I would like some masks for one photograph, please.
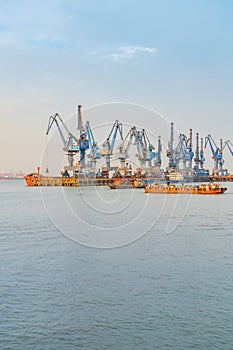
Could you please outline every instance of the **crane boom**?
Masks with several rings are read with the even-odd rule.
[[[54,122],[56,125],[58,130],[61,137],[62,141],[64,145],[65,148],[66,146],[66,140],[63,134],[58,121],[58,119],[63,126],[67,132],[71,137],[75,138],[76,137],[72,135],[64,123],[62,119],[59,115],[60,114],[56,113],[55,114],[50,116],[49,118],[48,127],[46,133],[46,135],[48,135],[51,128]]]
[[[222,139],[220,139],[220,147],[218,147],[211,136],[212,135],[208,135],[205,139],[205,148],[206,148],[208,144],[209,144],[214,162],[214,166],[213,173],[217,175],[226,175],[228,174],[228,170],[227,169],[223,169],[224,160],[223,157],[223,150],[224,148]],[[215,150],[214,148],[215,146]]]
[[[70,167],[73,168],[74,159],[74,155],[79,151],[79,147],[77,143],[77,139],[69,130],[58,113],[54,113],[56,114],[50,116],[49,118],[48,127],[46,133],[46,135],[48,135],[50,131],[53,124],[55,124],[58,130],[64,146],[63,151],[67,152],[68,160]],[[59,122],[62,125],[68,134],[67,140],[66,138],[65,138],[60,125]]]
[[[224,142],[223,149],[227,146],[228,149],[232,156],[233,156],[233,149],[230,147],[233,147],[233,145],[231,141],[229,140],[228,140]]]
[[[113,154],[117,133],[119,133],[121,141],[122,139],[123,141],[123,128],[122,123],[121,123],[117,120],[116,120],[113,125],[111,130],[107,138],[103,144],[103,147],[102,154],[105,158],[106,162],[106,166],[108,170],[111,168],[111,164],[110,163],[111,157]]]
[[[95,139],[94,136],[93,132],[91,128],[90,123],[88,120],[85,125],[85,130],[88,138],[89,144],[90,152],[88,156],[91,160],[90,162],[90,166],[92,169],[96,169],[96,163],[97,159],[101,158],[101,155],[99,151],[99,147],[98,144]]]

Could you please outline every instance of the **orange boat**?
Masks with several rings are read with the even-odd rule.
[[[133,188],[133,179],[129,178],[118,178],[120,179],[114,178],[116,179],[110,179],[108,185],[110,188],[111,189],[122,189]]]
[[[209,195],[216,194],[220,194],[224,193],[227,189],[226,187],[222,187],[218,184],[217,183],[215,184],[212,183],[208,184],[203,184],[194,187],[192,193],[195,194],[211,194]]]
[[[149,185],[144,188],[145,193],[156,193],[177,194],[220,194],[224,193],[227,189],[227,188],[219,186],[218,184],[202,184],[197,186],[187,185],[167,185],[151,184]]]
[[[30,174],[25,176],[25,180],[28,187],[33,186],[31,187],[40,186],[63,186],[76,187],[80,184],[78,184],[78,179],[77,179],[73,177],[54,177],[42,176],[41,174],[39,177],[37,173],[32,173]]]

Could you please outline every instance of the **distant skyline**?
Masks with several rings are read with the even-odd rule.
[[[82,104],[84,109],[92,105],[117,101],[139,104],[157,111],[169,121],[174,121],[177,129],[186,133],[190,127],[204,136],[212,134],[217,143],[220,138],[233,140],[233,121],[232,117],[233,105],[232,93],[233,89],[233,25],[232,20],[233,2],[229,0],[217,1],[172,0],[156,1],[119,0],[114,2],[105,0],[95,1],[58,0],[34,2],[24,0],[4,2],[0,0],[0,51],[1,55],[0,74],[0,109],[1,127],[0,142],[1,156],[0,169],[4,171],[13,170],[34,171],[40,160],[45,142],[45,133],[49,115],[58,112],[65,119],[74,114],[78,104]],[[228,157],[229,168],[233,169],[233,157]],[[93,125],[99,124],[99,120],[91,120]]]

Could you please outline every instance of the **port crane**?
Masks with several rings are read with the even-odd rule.
[[[196,133],[196,145],[195,156],[194,161],[195,165],[198,169],[203,168],[205,159],[204,157],[203,142],[203,138],[201,138],[201,146],[200,148],[199,141],[199,133]]]
[[[205,160],[204,155],[203,138],[200,138],[200,145],[199,142],[199,133],[196,133],[196,146],[195,153],[194,164],[195,164],[193,169],[195,173],[196,176],[200,178],[200,177],[204,177],[209,176],[209,170],[204,169],[204,164]]]
[[[136,155],[139,161],[140,161],[140,165],[142,169],[147,167],[147,162],[149,170],[151,167],[151,162],[153,158],[155,158],[154,146],[150,143],[148,136],[144,128],[143,130],[138,130],[135,135],[135,141],[138,153]]]
[[[80,105],[78,105],[78,126],[77,128],[80,132],[80,136],[78,140],[79,149],[80,155],[80,169],[82,172],[85,168],[86,154],[86,150],[89,149],[89,142],[87,138],[87,131],[84,126],[83,122],[82,113],[82,106]]]
[[[151,143],[147,134],[144,128],[142,131],[142,138],[144,146],[143,151],[144,149],[144,158],[148,163],[148,167],[151,168],[152,166],[152,159],[154,159],[156,158],[155,147]]]
[[[135,135],[137,131],[135,126],[129,130],[129,131],[123,141],[119,146],[119,153],[118,158],[120,161],[120,167],[122,170],[125,166],[126,159],[129,157],[129,151],[135,137]]]
[[[91,169],[95,170],[96,169],[96,165],[97,159],[100,159],[101,157],[98,144],[94,137],[94,135],[90,125],[90,123],[88,120],[85,125],[85,129],[87,136],[89,144],[90,153],[88,155],[89,160],[90,158],[89,164]]]
[[[168,142],[167,155],[169,159],[168,166],[168,172],[177,172],[181,171],[185,176],[192,177],[193,173],[192,165],[194,156],[193,148],[193,144],[192,137],[193,139],[192,129],[189,129],[189,134],[187,137],[184,133],[180,133],[178,139],[178,143],[176,147],[174,145],[174,124],[172,121],[170,129],[170,137]],[[180,169],[180,164],[182,161],[182,169]],[[199,155],[199,149],[198,152]]]
[[[154,151],[154,147],[151,143],[145,129],[139,130],[138,131],[134,125],[129,131],[123,141],[119,146],[119,153],[118,157],[120,160],[121,168],[124,168],[126,159],[129,158],[129,151],[131,147],[132,144],[136,145],[137,149],[137,153],[136,156],[140,162],[141,169],[142,168],[146,168],[146,162],[148,162],[148,166],[150,170],[151,166],[152,159],[156,157],[156,155]]]
[[[192,129],[189,129],[189,139],[186,135],[182,134],[181,140],[182,144],[182,152],[181,156],[183,164],[183,170],[190,171],[188,172],[192,171],[192,163],[194,155],[192,141]]]
[[[122,123],[117,120],[116,120],[113,125],[111,130],[107,138],[103,144],[103,148],[101,151],[102,156],[105,157],[106,165],[106,167],[108,171],[111,170],[111,157],[112,157],[115,144],[117,135],[119,132],[120,138],[122,141],[123,139],[123,128]]]
[[[223,175],[227,175],[228,173],[227,169],[223,169],[224,160],[223,157],[223,141],[224,140],[220,139],[220,147],[218,147],[210,134],[209,135],[205,137],[205,148],[206,148],[208,144],[209,144],[212,155],[212,159],[214,160],[214,167],[213,172],[214,174],[222,176]]]
[[[187,138],[184,134],[180,134],[178,143],[175,149],[174,148],[173,159],[175,164],[175,168],[178,172],[180,162],[183,161],[183,166],[187,166],[186,165],[187,160],[189,160],[186,150]]]
[[[52,125],[55,124],[58,130],[63,143],[63,149],[66,153],[67,152],[69,167],[70,170],[73,169],[74,163],[74,157],[79,151],[78,139],[71,133],[57,112],[55,114],[50,116],[49,118],[48,127],[46,133],[46,135],[48,135],[50,130],[51,130]],[[66,139],[64,135],[63,134],[61,126],[64,128],[68,135]]]
[[[182,160],[183,165],[183,169],[191,171],[192,167],[192,162],[194,155],[192,148],[192,129],[189,130],[189,138],[184,134],[180,134],[178,143],[176,147],[174,147],[174,124],[172,121],[170,131],[170,138],[168,142],[167,156],[169,160],[168,166],[170,170],[175,171],[179,171],[179,165]]]
[[[233,148],[232,150],[233,145],[231,141],[229,140],[228,140],[224,142],[223,149],[227,146],[228,149],[231,155],[233,156]]]

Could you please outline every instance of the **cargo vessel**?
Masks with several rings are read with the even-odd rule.
[[[40,167],[38,167],[38,171],[24,176],[27,186],[31,187],[44,186],[64,186],[68,187],[89,186],[100,186],[107,185],[109,181],[110,180],[106,177],[95,178],[89,177],[80,177],[72,175],[71,177],[68,173],[69,172],[64,171],[61,176],[57,177],[49,176],[45,176],[40,173]]]
[[[37,173],[32,173],[24,176],[27,186],[33,186],[31,187],[42,186],[70,186],[77,187],[78,185],[78,180],[73,177],[54,177],[39,175],[39,177]]]
[[[202,184],[197,186],[187,185],[175,185],[171,184],[167,185],[154,184],[150,184],[144,188],[145,193],[155,193],[176,194],[206,194],[211,195],[216,194],[220,194],[224,193],[227,189],[227,188],[219,186],[219,184]]]

